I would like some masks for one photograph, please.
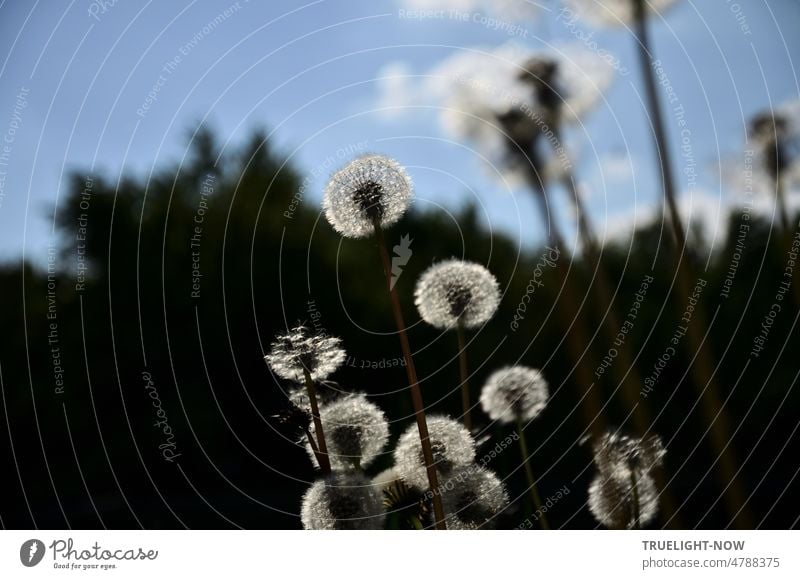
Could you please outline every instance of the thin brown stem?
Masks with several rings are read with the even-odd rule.
[[[466,347],[465,330],[462,321],[459,320],[456,331],[457,335],[459,352],[459,365],[460,383],[462,404],[463,422],[466,429],[471,432],[472,431],[471,408],[471,402],[470,391],[468,381],[468,368]]]
[[[730,447],[730,428],[726,412],[722,404],[715,375],[716,367],[706,339],[708,325],[704,309],[698,301],[691,323],[686,324],[686,344],[689,355],[695,358],[689,369],[695,386],[698,391],[704,420],[710,427],[711,446],[718,455],[720,467],[718,471],[720,482],[727,491],[725,495],[726,506],[740,528],[751,528],[752,524],[746,505],[746,495],[741,480],[737,478],[737,462]],[[681,316],[691,296],[695,277],[692,266],[684,256],[686,248],[686,237],[677,207],[675,187],[671,171],[671,163],[653,66],[644,0],[632,0],[634,4],[635,28],[641,72],[645,81],[645,89],[661,176],[665,201],[676,244],[676,276],[678,299],[674,301]]]
[[[641,529],[640,502],[639,493],[635,471],[632,467],[630,470],[631,495],[631,509],[633,528],[638,530]]]
[[[417,376],[398,295],[392,284],[391,263],[382,228],[376,219],[374,223],[374,228],[393,311],[406,367],[414,412],[418,428],[429,485],[432,495],[435,525],[436,529],[445,530],[444,512],[441,499],[438,493],[439,487],[438,479],[432,451],[422,397]]]
[[[321,464],[321,460],[319,454],[319,450],[313,436],[308,428],[305,428],[304,431],[306,435],[309,444],[316,459],[318,464]]]
[[[321,471],[325,474],[330,474],[331,470],[330,462],[321,419],[318,406],[316,389],[312,378],[308,370],[303,368],[306,390],[309,398],[314,425],[318,448],[316,454]]]
[[[542,502],[538,490],[530,461],[530,456],[527,445],[524,431],[521,421],[517,421],[517,430],[519,438],[519,445],[529,490],[535,511],[535,514],[543,530],[549,530],[550,528],[548,521],[542,506]]]

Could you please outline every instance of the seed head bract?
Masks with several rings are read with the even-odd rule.
[[[324,379],[336,370],[345,360],[345,351],[340,347],[341,339],[314,334],[304,326],[297,326],[285,334],[277,337],[272,345],[270,353],[265,356],[265,360],[275,374],[282,378],[299,383],[304,383],[304,368],[308,370],[313,381]]]
[[[323,206],[327,220],[337,232],[346,237],[359,238],[371,235],[374,231],[374,220],[382,227],[387,227],[398,221],[407,209],[412,199],[412,182],[405,170],[397,161],[383,155],[365,155],[354,160],[332,175],[325,190]]]
[[[304,528],[308,530],[342,530],[346,529],[361,530],[382,529],[384,524],[385,512],[380,489],[364,476],[357,473],[335,473],[327,477],[316,481],[308,490],[303,498],[301,512],[301,520]]]
[[[320,413],[326,440],[331,466],[335,470],[343,470],[368,467],[385,447],[389,434],[389,427],[384,413],[378,406],[368,400],[365,394],[359,393],[348,395],[322,407]],[[316,460],[310,446],[308,446],[309,455]],[[310,431],[315,434],[313,423]]]
[[[482,325],[494,315],[500,302],[500,294],[498,282],[492,274],[480,264],[454,259],[450,259],[433,265],[424,272],[418,281],[415,292],[415,303],[422,318],[431,325],[442,330],[453,329],[459,322],[469,329]]]
[[[475,444],[470,434],[463,425],[448,417],[439,415],[432,415],[427,418],[429,438],[433,453],[433,458],[437,471],[447,477],[454,469],[471,464],[475,458]],[[396,471],[408,485],[423,489],[428,488],[428,479],[417,425],[413,423],[401,436],[394,451]]]
[[[493,419],[505,423],[515,423],[521,420],[530,420],[536,417],[546,406],[548,398],[548,384],[540,370],[524,366],[510,366],[499,369],[490,375],[481,392],[480,400],[483,410]]]

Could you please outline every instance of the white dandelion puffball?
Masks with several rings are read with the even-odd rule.
[[[638,510],[639,525],[644,526],[654,518],[658,511],[658,492],[653,479],[649,474],[636,478],[636,490],[634,494],[632,480],[622,481],[615,477],[607,478],[600,473],[589,486],[588,505],[590,511],[600,524],[611,529],[630,529],[636,525],[636,514]]]
[[[365,155],[354,160],[338,171],[330,179],[325,190],[323,206],[327,219],[334,229],[345,237],[362,238],[373,234],[375,220],[382,227],[387,227],[398,221],[406,211],[412,199],[412,181],[403,167],[393,159],[380,155]]]
[[[631,478],[631,471],[636,479],[648,476],[651,471],[662,464],[666,451],[659,436],[650,434],[642,439],[618,433],[605,433],[594,445],[594,460],[601,475],[607,478],[614,478],[623,482]]]
[[[445,512],[447,529],[489,529],[494,527],[496,523],[496,516],[508,506],[509,499],[503,484],[494,473],[482,467],[473,464],[456,470],[444,481],[440,481],[440,494]]]
[[[325,478],[316,481],[308,490],[303,498],[301,510],[301,520],[304,528],[308,530],[370,530],[383,528],[386,514],[380,489],[364,476],[356,473],[335,473]]]
[[[619,27],[633,24],[635,16],[634,5],[636,1],[644,1],[646,14],[661,14],[678,1],[676,0],[565,0],[565,6],[561,11],[559,19],[563,21],[570,22],[576,17],[584,19],[592,25],[600,27]]]
[[[548,384],[540,370],[524,366],[510,366],[499,369],[490,375],[481,392],[480,400],[483,410],[494,420],[498,420],[503,423],[515,423],[519,421],[534,419],[545,407],[548,400]]]
[[[434,463],[438,473],[447,476],[456,468],[468,465],[475,460],[475,443],[467,429],[460,423],[446,416],[432,415],[427,418],[427,422]],[[394,451],[396,471],[408,485],[422,489],[429,487],[423,452],[417,425],[413,423],[401,436]]]
[[[275,374],[282,378],[299,383],[304,382],[304,368],[308,371],[313,381],[324,379],[336,370],[345,360],[345,352],[340,346],[341,340],[337,338],[316,335],[303,326],[297,326],[284,335],[278,336],[272,345],[270,353],[265,356],[265,360]]]
[[[435,264],[426,270],[419,279],[415,292],[415,303],[423,320],[434,327],[444,330],[452,329],[459,323],[468,328],[473,328],[481,325],[490,319],[496,311],[500,301],[499,284],[493,275],[484,267],[476,263],[452,259]]]
[[[388,440],[389,432],[388,422],[384,413],[378,406],[368,400],[365,394],[359,393],[346,396],[322,407],[320,413],[332,470],[343,470],[357,468],[365,468],[371,464],[384,448]],[[307,449],[315,464],[316,459],[308,442]],[[314,425],[310,425],[311,434],[316,435]]]

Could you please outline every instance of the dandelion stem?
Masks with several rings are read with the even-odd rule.
[[[640,530],[641,528],[640,503],[637,480],[634,468],[630,468],[630,478],[632,498],[632,505],[631,509],[633,528]]]
[[[391,282],[391,263],[382,228],[379,222],[374,220],[374,228],[391,302],[403,354],[405,360],[413,407],[419,433],[428,480],[431,491],[435,491],[439,486],[428,430],[423,401],[403,317],[398,295]],[[445,530],[444,512],[440,496],[434,492],[432,498],[434,513],[435,527],[439,530]]]
[[[465,331],[463,323],[460,318],[457,327],[457,333],[459,353],[459,365],[463,420],[464,425],[468,431],[472,432],[470,391],[468,381],[468,368],[466,346]]]
[[[712,447],[719,457],[719,482],[723,485],[726,504],[736,523],[741,528],[751,528],[752,523],[748,509],[741,506],[747,504],[747,495],[738,477],[737,461],[730,447],[730,427],[726,412],[719,395],[719,389],[715,376],[717,366],[710,352],[707,339],[708,327],[705,310],[698,301],[691,323],[687,324],[686,347],[693,360],[690,369],[694,386],[698,389],[704,421],[710,425],[710,438]],[[653,68],[655,63],[651,51],[644,0],[632,0],[634,7],[635,31],[641,71],[644,81],[648,107],[662,182],[664,197],[676,247],[676,282],[678,298],[675,302],[681,316],[691,296],[694,275],[692,266],[684,255],[687,248],[686,236],[677,207],[670,152],[668,148],[655,75]]]
[[[525,471],[529,490],[536,512],[535,513],[543,530],[549,530],[550,528],[544,511],[542,507],[542,502],[536,485],[532,467],[530,463],[530,457],[527,445],[524,431],[521,420],[517,421],[517,429],[519,437],[519,444]]]
[[[325,474],[330,474],[331,468],[324,433],[318,405],[315,385],[308,370],[304,366],[303,370],[305,379],[305,384],[310,403],[312,416],[313,418],[318,447],[315,453],[321,470]]]

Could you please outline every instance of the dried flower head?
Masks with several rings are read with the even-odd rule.
[[[800,171],[800,126],[800,99],[784,103],[777,107],[759,113],[751,119],[748,128],[749,136],[755,146],[757,159],[756,160],[758,173],[766,173],[773,181],[779,178],[797,182]],[[793,187],[796,183],[785,183]]]
[[[384,413],[378,406],[367,400],[366,394],[360,393],[346,396],[323,407],[320,412],[332,469],[339,470],[351,469],[356,467],[365,468],[378,456],[385,446],[389,435],[388,423]],[[307,449],[313,461],[316,461],[312,450],[308,444]],[[315,434],[313,424],[310,431]]]
[[[483,410],[494,420],[498,420],[504,423],[513,423],[523,420],[530,420],[536,417],[546,406],[548,398],[548,384],[540,370],[524,366],[508,366],[500,369],[491,374],[482,390],[480,399]]]
[[[499,285],[494,276],[484,267],[476,263],[452,259],[435,264],[426,270],[419,279],[415,292],[415,302],[422,318],[434,327],[445,330],[452,329],[459,323],[468,328],[480,326],[492,317],[496,311],[500,301]]]
[[[278,414],[271,417],[278,429],[290,439],[296,441],[304,437],[308,429],[312,419],[310,412],[306,409],[294,403],[290,400],[285,408],[281,410]]]
[[[316,381],[326,378],[342,364],[346,357],[345,352],[340,346],[341,339],[317,335],[309,331],[306,327],[301,325],[291,330],[286,334],[277,337],[273,343],[270,353],[264,357],[270,367],[279,377],[299,383],[304,382],[304,368],[308,371],[312,379]]]
[[[640,0],[565,0],[566,8],[570,13],[562,12],[561,18],[572,18],[575,14],[595,26],[604,27],[626,26],[632,24],[636,16],[635,3]],[[678,0],[642,0],[645,5],[645,9],[648,14],[654,14],[663,13]]]
[[[427,422],[434,463],[438,472],[447,477],[456,468],[472,463],[475,458],[475,443],[467,429],[460,423],[446,416],[432,415],[427,418]],[[420,438],[416,424],[410,426],[399,439],[394,453],[397,472],[408,485],[423,489],[428,488],[428,480]]]
[[[609,432],[600,437],[593,446],[594,460],[600,473],[607,477],[614,477],[624,480],[630,479],[631,471],[636,478],[647,476],[654,469],[662,464],[666,451],[660,437],[656,435],[649,435],[641,439],[623,434]]]
[[[327,219],[336,231],[346,237],[359,238],[369,236],[374,230],[375,221],[382,227],[387,227],[398,221],[408,208],[412,198],[412,181],[403,167],[393,159],[380,155],[365,155],[352,161],[333,175],[328,183],[325,192],[323,205]]]
[[[489,529],[494,527],[496,523],[496,516],[508,506],[508,496],[503,484],[494,473],[482,467],[473,464],[454,470],[447,479],[440,483],[440,492],[446,515],[446,522],[448,529]]]
[[[653,478],[649,475],[645,475],[636,479],[634,488],[632,481],[625,482],[613,477],[608,478],[599,473],[589,486],[588,504],[589,510],[598,521],[604,526],[611,529],[629,529],[637,526],[637,517],[639,526],[644,526],[654,518],[658,510],[658,492]]]
[[[366,530],[383,528],[385,513],[380,489],[374,485],[363,475],[356,473],[336,473],[317,481],[307,491],[302,501],[301,520],[304,528],[310,530],[338,530],[349,529]]]

